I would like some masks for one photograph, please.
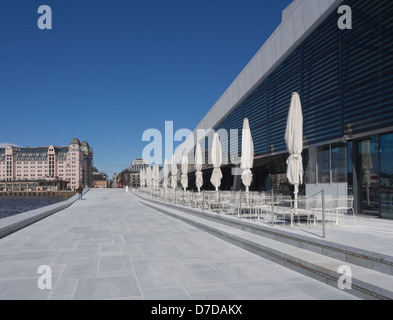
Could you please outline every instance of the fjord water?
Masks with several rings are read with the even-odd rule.
[[[0,219],[5,217],[10,216],[32,210],[47,206],[52,204],[60,202],[65,200],[65,196],[32,196],[30,197],[0,197]]]

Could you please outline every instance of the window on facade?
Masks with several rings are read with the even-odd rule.
[[[305,175],[305,183],[308,184],[316,184],[316,167],[317,151],[315,147],[308,149],[308,162],[306,166]]]
[[[317,158],[318,178],[318,183],[330,183],[330,146],[328,145],[326,146],[321,146],[317,148]]]
[[[334,183],[345,182],[347,181],[346,176],[347,178],[346,161],[346,145],[343,143],[339,143],[335,144],[331,144],[331,160],[332,178],[332,182]]]

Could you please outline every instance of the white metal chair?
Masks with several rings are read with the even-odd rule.
[[[336,224],[339,224],[339,217],[341,216],[344,221],[345,217],[345,215],[349,212],[347,211],[352,211],[353,216],[355,224],[356,224],[356,218],[353,206],[354,201],[354,197],[352,196],[340,196],[338,200],[337,201],[337,205],[334,209],[336,214],[335,221]]]
[[[314,225],[318,224],[317,223],[317,211],[318,213],[317,200],[314,198],[306,198],[305,200],[306,204],[305,202],[308,217],[307,218],[307,223],[309,223],[313,222]]]

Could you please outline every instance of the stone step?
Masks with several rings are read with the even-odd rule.
[[[183,212],[220,223],[252,233],[305,249],[337,259],[347,263],[350,263],[391,275],[393,275],[393,256],[381,253],[347,245],[321,238],[309,237],[268,225],[259,224],[252,221],[237,218],[237,216],[221,215],[207,211],[196,209],[149,199],[149,201],[159,204],[163,206],[180,210]]]
[[[330,242],[302,237],[283,230],[275,230],[233,217],[220,215],[213,213],[145,199],[140,200],[145,205],[157,211],[181,220],[246,250],[291,269],[338,288],[339,280],[343,278],[345,270],[350,270],[351,274],[350,281],[351,289],[344,289],[353,295],[363,299],[393,299],[393,276],[388,272],[382,272],[375,269],[360,265],[358,257],[350,261],[349,257],[355,254],[364,254],[361,250],[344,246],[338,247],[338,245]],[[368,257],[376,260],[380,258],[376,253],[368,252]],[[385,271],[388,267],[384,265],[381,269]],[[329,251],[334,257],[328,255]]]

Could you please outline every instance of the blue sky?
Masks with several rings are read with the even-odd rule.
[[[166,0],[135,1],[131,0],[0,0],[0,118],[1,124],[0,143],[11,143],[21,146],[67,145],[74,137],[88,141],[94,151],[94,166],[110,175],[127,167],[132,159],[141,157],[143,149],[149,142],[142,142],[142,134],[146,129],[155,128],[163,132],[166,120],[174,122],[174,130],[185,128],[193,130],[280,23],[282,10],[290,4],[291,0],[245,0],[241,1],[225,0]],[[40,30],[36,24],[40,15],[36,12],[41,5],[49,5],[52,10],[53,30]]]

